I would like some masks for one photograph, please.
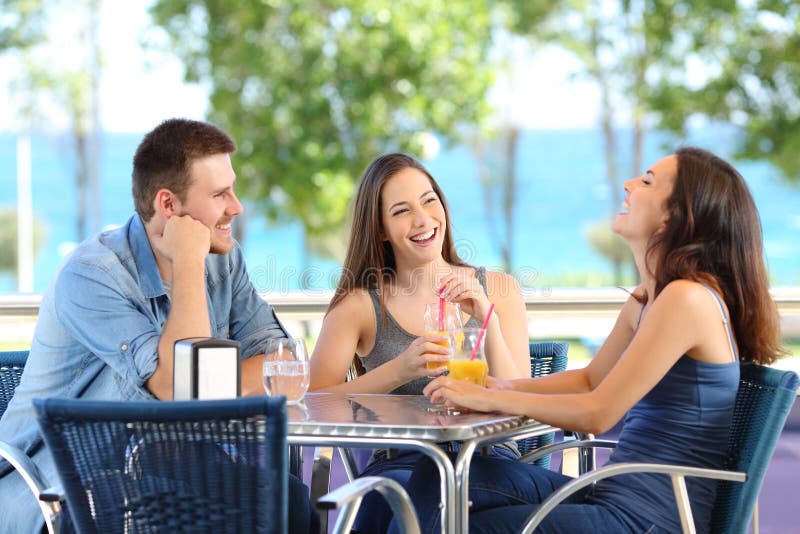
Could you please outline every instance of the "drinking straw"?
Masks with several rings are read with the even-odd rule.
[[[438,329],[440,332],[445,330],[444,326],[445,324],[445,300],[442,296],[439,299],[439,310],[438,325]]]
[[[488,325],[488,323],[494,308],[494,303],[491,303],[489,309],[485,318],[482,326],[478,334],[477,342],[473,348],[470,358],[470,360],[474,360],[481,343],[486,330]]]

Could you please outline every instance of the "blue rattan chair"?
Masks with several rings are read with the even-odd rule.
[[[221,532],[251,532],[283,534],[287,528],[287,450],[287,422],[284,398],[251,397],[231,400],[161,402],[154,401],[116,402],[69,399],[38,399],[34,401],[42,433],[56,463],[70,515],[77,530],[82,533]]]
[[[531,377],[540,377],[565,370],[568,358],[568,342],[533,342],[529,344],[531,372]],[[540,436],[518,440],[518,446],[521,454],[526,454],[539,447],[551,444],[554,439],[554,432]],[[545,468],[550,468],[550,455],[545,455],[536,459],[534,463]]]
[[[20,381],[28,355],[28,351],[5,351],[0,353],[0,417],[4,413],[13,395],[16,388]]]
[[[769,462],[786,419],[795,401],[800,380],[796,373],[745,363],[741,367],[741,379],[734,409],[725,470],[715,470],[666,465],[625,463],[609,465],[584,474],[560,488],[544,501],[529,519],[522,533],[532,533],[543,517],[572,493],[603,478],[633,472],[660,472],[671,476],[684,532],[695,532],[684,481],[684,476],[697,476],[720,479],[718,493],[712,515],[710,532],[742,534],[746,533]],[[530,459],[570,447],[589,447],[598,446],[607,447],[610,442],[597,440],[578,441],[553,444],[534,453]]]

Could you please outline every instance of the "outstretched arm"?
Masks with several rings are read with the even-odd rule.
[[[710,344],[724,346],[725,334],[722,328],[719,312],[713,313],[713,297],[701,286],[693,282],[677,281],[668,285],[656,299],[623,353],[615,361],[613,353],[618,348],[609,346],[586,371],[585,378],[589,391],[567,392],[556,392],[549,388],[557,383],[556,375],[551,379],[534,379],[530,383],[550,384],[534,393],[490,390],[441,377],[427,386],[426,392],[436,399],[442,398],[452,403],[483,411],[500,411],[523,414],[543,422],[567,429],[601,434],[615,424],[628,410],[654,387],[683,354],[692,353],[704,354]]]

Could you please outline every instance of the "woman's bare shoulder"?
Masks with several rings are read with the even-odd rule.
[[[367,289],[363,288],[354,288],[347,293],[334,307],[329,309],[325,319],[332,317],[345,319],[348,318],[365,318],[373,316],[371,298]]]
[[[667,284],[655,300],[654,305],[666,307],[674,313],[696,315],[700,317],[707,316],[710,311],[721,309],[714,292],[706,286],[698,282],[684,279],[677,279]]]
[[[490,295],[503,296],[514,296],[521,295],[521,290],[520,285],[516,279],[511,275],[507,273],[496,271],[491,271],[487,270],[486,272],[487,290]]]

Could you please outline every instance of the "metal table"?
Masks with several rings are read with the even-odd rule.
[[[468,532],[468,472],[473,453],[478,447],[501,441],[536,436],[552,432],[554,428],[522,416],[493,413],[471,413],[449,414],[438,410],[425,396],[310,393],[305,396],[304,406],[289,406],[288,440],[291,445],[357,448],[389,448],[417,450],[430,457],[438,467],[441,483],[442,533]],[[463,444],[454,464],[437,443],[460,440]]]

